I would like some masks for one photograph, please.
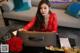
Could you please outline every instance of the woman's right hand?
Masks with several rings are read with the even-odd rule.
[[[22,28],[17,31],[28,31]]]

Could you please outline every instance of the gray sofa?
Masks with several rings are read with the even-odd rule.
[[[29,10],[17,12],[13,11],[6,11],[4,10],[3,14],[4,18],[14,19],[19,20],[27,21],[31,21],[34,16],[35,16],[37,9],[37,7],[36,7],[38,4],[40,0],[33,0],[31,1],[33,6],[30,10]],[[76,28],[80,28],[80,18],[76,18],[69,15],[65,13],[65,9],[59,9],[53,8],[51,9],[53,13],[54,11],[57,15],[58,25],[60,26],[67,27]],[[4,8],[3,5],[2,7]],[[65,6],[64,5],[64,7],[65,7]]]

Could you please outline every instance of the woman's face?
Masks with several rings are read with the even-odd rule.
[[[45,4],[42,4],[40,8],[40,13],[41,11],[42,16],[44,16],[48,15],[49,11],[49,6],[48,5],[44,3]]]

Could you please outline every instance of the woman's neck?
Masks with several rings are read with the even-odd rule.
[[[45,19],[49,18],[49,14],[48,14],[44,16]]]

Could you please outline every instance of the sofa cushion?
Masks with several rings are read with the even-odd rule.
[[[17,11],[13,11],[6,13],[8,12],[4,12],[3,14],[5,18],[16,19],[20,20],[29,21],[36,15],[36,12],[37,8],[35,7],[33,7],[29,10],[21,11],[19,11],[15,12]]]
[[[65,10],[61,9],[52,9],[52,11],[56,13],[58,18],[58,25],[60,26],[67,27],[76,28],[80,28],[80,23],[79,25],[80,21],[80,18],[78,19],[65,13]]]
[[[75,17],[80,17],[80,3],[76,2],[74,3],[73,3],[70,5],[68,7],[66,11],[66,13]]]

